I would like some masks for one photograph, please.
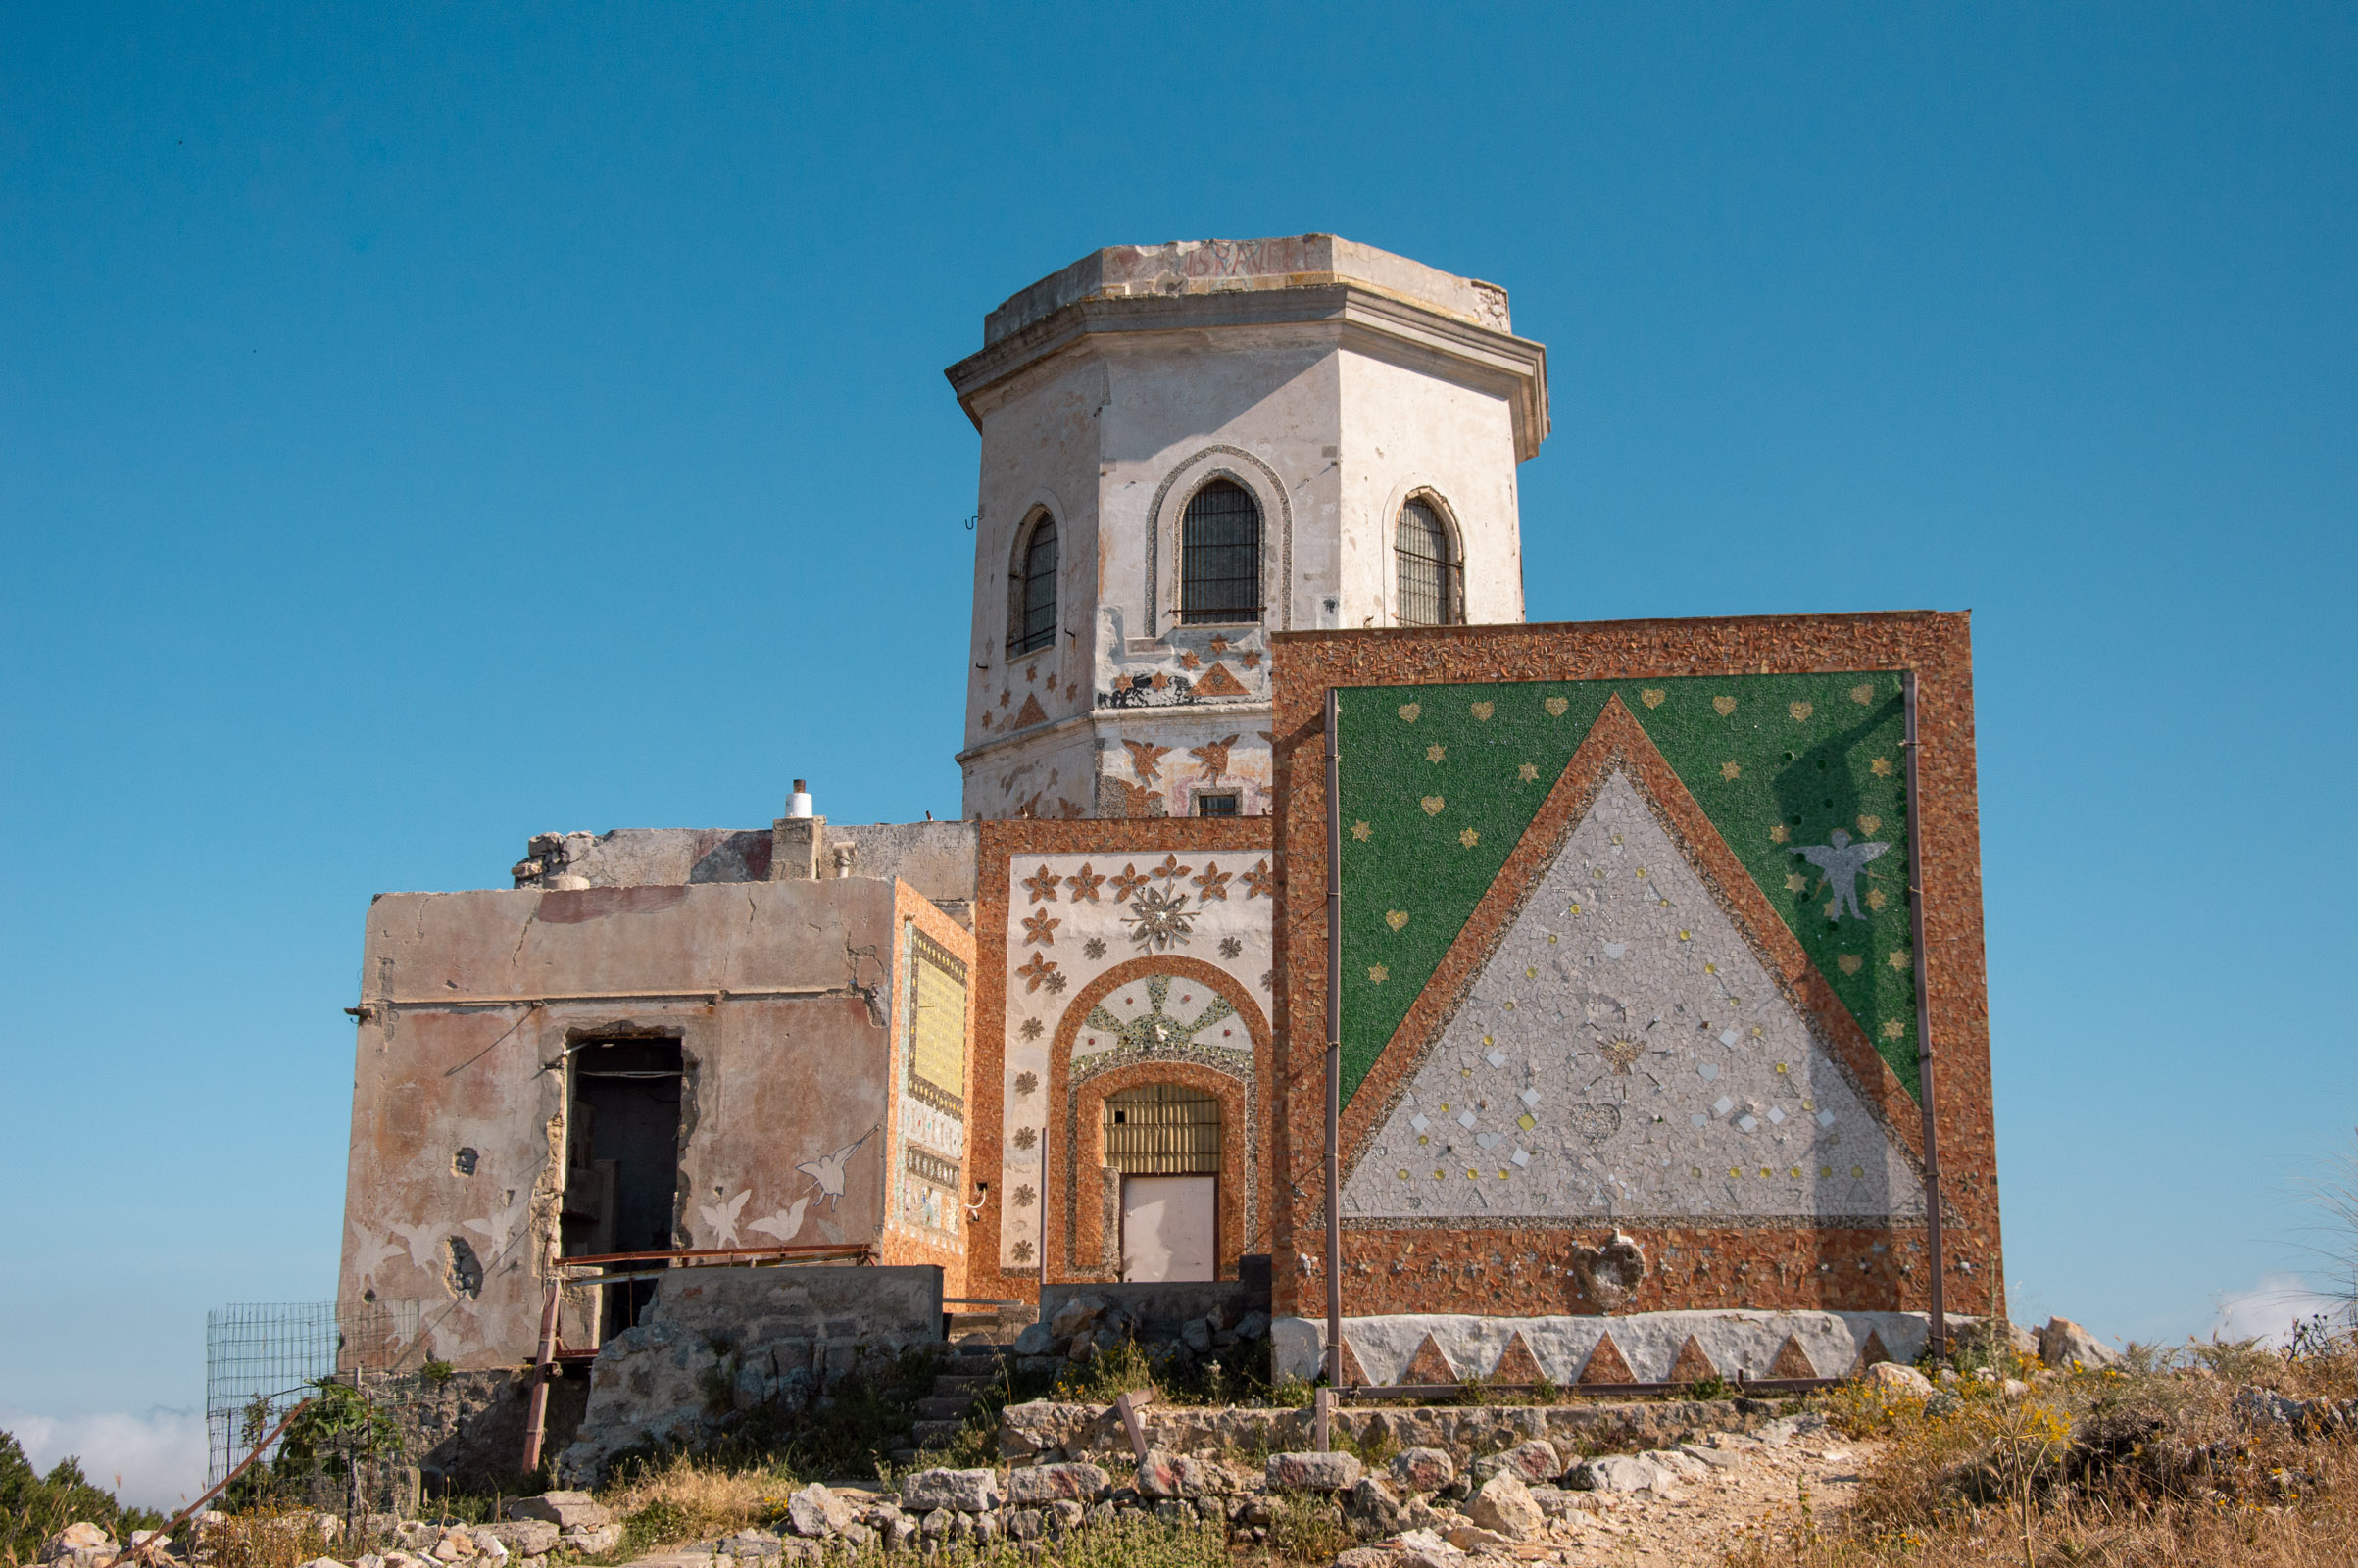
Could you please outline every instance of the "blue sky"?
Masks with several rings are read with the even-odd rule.
[[[1518,330],[1549,345],[1554,436],[1520,472],[1530,615],[1542,619],[1930,607],[1975,612],[1991,1001],[2008,1270],[2024,1316],[2062,1310],[2112,1336],[2182,1336],[2301,1258],[2295,1182],[2358,1121],[2350,907],[2353,531],[2358,503],[2358,15],[2329,7],[1385,7],[0,9],[0,974],[12,1003],[0,1118],[16,1231],[0,1275],[0,1413],[69,1435],[200,1400],[205,1308],[333,1294],[363,910],[377,890],[496,886],[535,830],[765,823],[798,774],[839,820],[953,813],[977,443],[941,377],[1004,297],[1099,244],[1332,230],[1508,287]]]

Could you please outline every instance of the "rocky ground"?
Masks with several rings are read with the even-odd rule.
[[[1812,1524],[1823,1528],[1853,1496],[1867,1446],[1834,1440],[1822,1430],[1810,1430],[1778,1445],[1730,1433],[1652,1456],[1659,1467],[1672,1471],[1660,1484],[1630,1492],[1548,1493],[1545,1488],[1529,1488],[1543,1519],[1526,1540],[1490,1540],[1478,1524],[1413,1531],[1376,1546],[1344,1553],[1342,1568],[1418,1568],[1418,1563],[1472,1562],[1474,1558],[1574,1564],[1720,1565],[1750,1538],[1786,1538]],[[1463,1543],[1460,1558],[1435,1551],[1436,1536],[1445,1546]]]
[[[1125,1476],[1081,1460],[993,1470],[928,1470],[907,1477],[896,1492],[811,1486],[793,1494],[785,1533],[752,1530],[643,1560],[647,1567],[756,1568],[823,1558],[831,1545],[916,1551],[1007,1542],[1044,1551],[1058,1536],[1134,1514],[1223,1531],[1232,1546],[1250,1554],[1282,1544],[1281,1518],[1289,1507],[1327,1502],[1366,1544],[1340,1553],[1341,1568],[1460,1568],[1478,1558],[1505,1561],[1715,1563],[1749,1532],[1786,1532],[1841,1506],[1856,1482],[1856,1451],[1833,1440],[1819,1417],[1804,1415],[1768,1422],[1751,1435],[1724,1431],[1676,1447],[1568,1461],[1541,1439],[1475,1461],[1466,1473],[1441,1448],[1408,1448],[1373,1471],[1346,1452],[1271,1454],[1257,1475],[1216,1458],[1152,1450]]]
[[[924,1559],[960,1548],[1011,1547],[1028,1559],[1054,1559],[1057,1538],[1130,1518],[1211,1531],[1247,1561],[1278,1554],[1351,1568],[1470,1568],[1474,1561],[1718,1565],[1749,1542],[1829,1528],[1854,1497],[1871,1446],[1842,1441],[1816,1412],[1750,1399],[1569,1407],[1432,1407],[1337,1413],[1348,1447],[1386,1457],[1370,1466],[1350,1451],[1278,1451],[1250,1464],[1243,1455],[1307,1438],[1307,1411],[1145,1410],[1038,1401],[1002,1410],[998,1443],[1007,1468],[919,1469],[890,1487],[808,1485],[767,1509],[776,1529],[749,1528],[638,1560],[649,1568],[785,1568],[879,1551]],[[468,1527],[372,1518],[368,1548],[318,1557],[302,1568],[534,1568],[612,1555],[621,1543],[621,1522],[585,1492],[509,1498],[502,1522]],[[170,1543],[114,1543],[90,1525],[75,1525],[51,1542],[41,1560],[61,1568],[168,1568]],[[2237,1398],[2244,1424],[2353,1425],[2358,1401],[2333,1404],[2330,1422],[2296,1400],[2289,1414]],[[1881,1362],[1863,1376],[1909,1399],[1958,1401],[1913,1369]],[[223,1515],[200,1515],[182,1542],[196,1565],[224,1560],[206,1546],[210,1531],[235,1528]],[[2056,1343],[2039,1379],[2111,1353],[2090,1342]],[[341,1520],[298,1514],[265,1524],[311,1529],[333,1549]],[[1990,1397],[2021,1398],[2027,1385],[1984,1371]]]

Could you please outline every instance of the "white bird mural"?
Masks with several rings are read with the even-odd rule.
[[[379,1263],[403,1250],[389,1236],[380,1240],[355,1226],[353,1230],[354,1242],[354,1259],[357,1272],[365,1277],[370,1274]]]
[[[806,1195],[791,1205],[771,1215],[750,1221],[746,1226],[746,1230],[772,1235],[781,1244],[789,1242],[799,1233],[811,1195]]]
[[[464,1228],[477,1232],[486,1238],[492,1257],[504,1255],[514,1243],[529,1212],[531,1202],[529,1193],[511,1202],[497,1214],[464,1222]]]
[[[438,1268],[441,1227],[431,1222],[418,1225],[392,1224],[389,1228],[391,1234],[404,1238],[413,1264],[419,1269],[432,1270]]]
[[[749,1187],[721,1204],[699,1204],[699,1212],[705,1223],[714,1234],[713,1246],[723,1248],[734,1247],[739,1244],[738,1217],[752,1195]]]
[[[811,1176],[826,1199],[831,1212],[837,1206],[845,1191],[847,1162],[878,1130],[872,1127],[871,1132],[853,1144],[812,1161],[798,1163],[795,1168]]]

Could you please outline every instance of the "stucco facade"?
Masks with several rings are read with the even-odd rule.
[[[510,1365],[532,1354],[555,1253],[845,1244],[871,1246],[879,1262],[940,1264],[952,1295],[963,1284],[968,1017],[958,1010],[955,1086],[911,1082],[912,993],[923,961],[962,989],[973,959],[968,933],[929,901],[895,880],[842,880],[383,895],[371,905],[366,934],[340,1300],[418,1300],[424,1353],[462,1368]],[[677,1100],[664,1213],[648,1236],[599,1229],[598,1152],[581,1143],[582,1064],[594,1051],[638,1052],[612,1077]],[[569,1347],[594,1347],[602,1321],[577,1299],[563,1324]]]

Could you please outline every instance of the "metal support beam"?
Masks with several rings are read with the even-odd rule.
[[[1927,1239],[1931,1283],[1929,1308],[1930,1348],[1936,1360],[1946,1358],[1947,1348],[1944,1298],[1945,1273],[1941,1206],[1942,1200],[1938,1143],[1938,1103],[1930,1002],[1932,980],[1926,935],[1923,802],[1920,785],[1919,693],[1916,671],[1909,669],[1902,676],[1905,717],[1906,808],[1909,841],[1909,897],[1916,1005],[1920,1104],[1922,1117],[1927,1215]]]
[[[1327,1381],[1330,1387],[1342,1384],[1342,1267],[1340,1218],[1340,1161],[1339,1129],[1341,1064],[1342,947],[1342,835],[1339,791],[1339,698],[1333,687],[1326,690],[1324,708],[1326,826],[1327,830],[1326,949],[1327,965],[1325,1006],[1326,1036],[1325,1263],[1327,1305]],[[1330,1405],[1320,1404],[1317,1443],[1320,1451],[1327,1447],[1330,1435],[1326,1414]]]

